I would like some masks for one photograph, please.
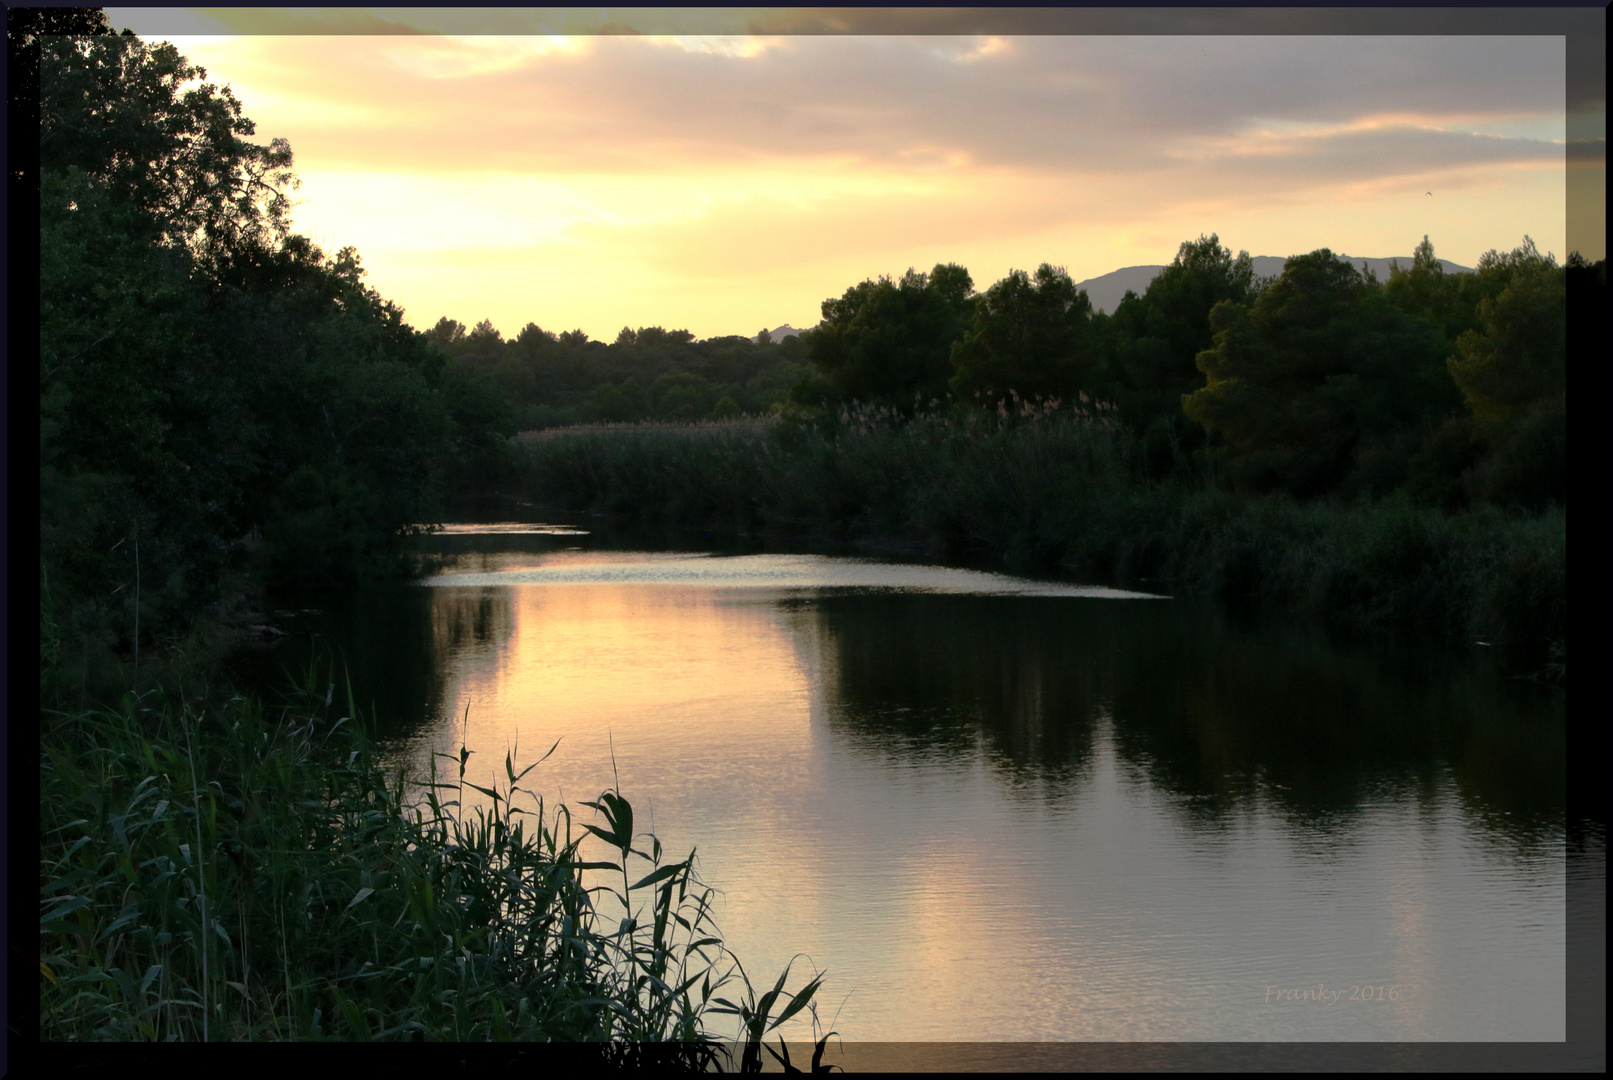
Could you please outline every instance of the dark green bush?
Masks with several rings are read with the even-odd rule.
[[[1494,441],[1490,451],[1476,464],[1468,478],[1468,488],[1473,497],[1499,505],[1538,512],[1550,504],[1565,505],[1567,492],[1566,402],[1561,397],[1536,403],[1524,410]]]

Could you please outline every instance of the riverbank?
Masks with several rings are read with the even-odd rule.
[[[439,784],[422,807],[403,803],[404,781],[376,768],[357,707],[333,677],[311,670],[277,708],[237,695],[129,693],[115,707],[43,712],[41,741],[40,1038],[62,1042],[336,1040],[577,1042],[599,1044],[601,1065],[644,1061],[697,1070],[734,1065],[711,1025],[729,1015],[751,1036],[745,1058],[758,1055],[761,1036],[810,1002],[819,978],[795,992],[757,996],[717,937],[693,859],[663,860],[659,843],[634,828],[631,803],[614,791],[576,811],[546,804],[506,757],[504,782],[481,792],[491,809],[464,808],[464,751],[457,784]],[[639,918],[619,926],[602,887]]]
[[[763,534],[978,565],[1073,574],[1093,583],[1213,596],[1233,604],[1270,603],[1361,629],[1414,628],[1469,647],[1498,648],[1514,671],[1560,681],[1566,674],[1566,515],[1560,506],[1529,515],[1484,504],[1458,513],[1417,505],[1403,496],[1369,502],[1299,502],[1285,495],[1254,496],[1227,491],[1208,476],[1145,477],[1136,440],[1102,411],[965,419],[930,417],[904,423],[877,411],[845,414],[836,424],[597,431],[518,445],[512,486],[522,497],[547,507],[735,536]]]

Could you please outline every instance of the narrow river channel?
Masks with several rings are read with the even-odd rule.
[[[385,728],[391,764],[423,779],[437,754],[472,750],[466,780],[490,786],[514,750],[517,770],[560,742],[526,782],[573,807],[617,786],[676,858],[695,847],[725,941],[760,984],[790,961],[828,971],[819,1014],[849,1041],[1499,1041],[1564,1039],[1564,721],[1562,699],[1487,671],[1480,660],[1421,642],[1341,640],[1313,623],[1228,613],[1184,600],[962,570],[818,556],[618,550],[573,529],[461,526],[434,539],[451,562],[425,581],[333,597],[275,598],[282,626],[305,633],[241,661],[264,676],[300,665],[309,647],[338,656]]]

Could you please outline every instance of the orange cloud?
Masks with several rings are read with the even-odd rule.
[[[1443,256],[1465,263],[1528,232],[1547,247],[1563,248],[1563,41],[1549,38],[1196,38],[734,36],[674,28],[656,37],[568,35],[574,11],[529,36],[213,37],[177,42],[218,81],[231,83],[264,137],[289,137],[306,182],[296,220],[317,238],[361,248],[376,284],[428,325],[439,313],[513,329],[532,319],[608,337],[621,325],[678,324],[706,336],[816,317],[818,303],[866,277],[944,261],[964,262],[982,288],[1011,268],[1064,263],[1077,278],[1171,258],[1179,240],[1219,228],[1225,242],[1263,254],[1293,254],[1320,219],[1360,241],[1325,236],[1319,243],[1365,255],[1401,254],[1428,230]],[[1485,187],[1526,227],[1499,231],[1494,213],[1423,229],[1396,209],[1400,182],[1433,183],[1450,190]],[[433,16],[380,12],[391,25],[427,26]],[[536,293],[570,305],[553,315],[527,308]],[[1545,197],[1533,174],[1558,177],[1557,195]],[[1181,233],[1154,251],[1137,238]],[[1219,225],[1244,221],[1246,235]]]

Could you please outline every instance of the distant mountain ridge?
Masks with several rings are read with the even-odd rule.
[[[769,332],[770,343],[777,344],[785,337],[798,336],[806,331],[802,329],[795,328],[787,323]],[[754,342],[759,341],[760,334],[749,338]]]
[[[1086,291],[1095,311],[1113,313],[1128,290],[1142,295],[1155,276],[1164,269],[1164,265],[1144,265],[1124,268],[1076,283],[1076,289]],[[1391,262],[1398,262],[1403,269],[1409,269],[1414,261],[1410,255],[1390,258],[1368,258],[1339,255],[1360,269],[1364,266],[1372,270],[1380,281],[1387,281]],[[1287,257],[1257,256],[1252,258],[1255,277],[1270,277],[1281,274]],[[1446,273],[1471,273],[1472,269],[1441,259],[1440,264]]]
[[[1142,265],[1124,268],[1076,283],[1076,289],[1086,291],[1095,311],[1113,313],[1128,290],[1142,295],[1155,276],[1165,269],[1165,265]],[[1403,269],[1409,269],[1414,261],[1411,255],[1388,258],[1368,258],[1339,255],[1360,269],[1364,266],[1374,272],[1380,281],[1388,280],[1391,263],[1398,262]],[[1255,256],[1252,260],[1255,277],[1271,277],[1281,274],[1287,257]],[[776,345],[783,337],[801,335],[806,331],[786,324],[769,332],[770,340]],[[1440,263],[1445,273],[1472,273],[1473,269],[1441,259]],[[759,335],[749,340],[756,341]]]

